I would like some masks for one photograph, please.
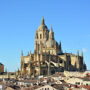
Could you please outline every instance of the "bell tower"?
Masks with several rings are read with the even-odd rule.
[[[49,37],[49,31],[46,25],[45,24],[44,18],[42,16],[41,24],[38,28],[36,32],[35,39],[35,52],[41,53],[40,52],[40,47],[45,47],[45,44]]]

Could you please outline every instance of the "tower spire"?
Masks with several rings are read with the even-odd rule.
[[[42,16],[41,25],[45,25],[44,18]]]
[[[53,32],[53,29],[51,24],[51,32]]]
[[[49,39],[54,40],[54,33],[52,27],[52,26],[51,24],[51,29],[49,33]]]
[[[31,49],[30,51],[30,56],[31,54]]]
[[[83,52],[82,50],[81,56],[83,57]]]
[[[21,52],[21,56],[23,56],[23,49]]]
[[[59,49],[62,54],[62,49],[61,40],[59,43]]]
[[[79,50],[77,50],[77,56],[79,56]]]
[[[29,55],[29,49],[28,51],[28,57]]]
[[[61,45],[61,40],[59,43],[60,47]]]

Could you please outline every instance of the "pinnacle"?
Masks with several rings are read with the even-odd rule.
[[[83,57],[83,52],[82,50],[81,56]]]
[[[51,26],[51,32],[53,32],[52,25]]]
[[[21,51],[21,56],[23,56],[23,51]]]
[[[41,25],[45,25],[44,18],[42,16]]]
[[[79,50],[77,50],[77,54],[79,57]]]

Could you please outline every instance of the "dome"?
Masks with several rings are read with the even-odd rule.
[[[55,43],[55,40],[48,40],[46,43],[46,47],[54,47]]]
[[[47,26],[45,25],[44,18],[42,16],[41,24],[38,29],[39,30],[47,30]]]
[[[47,26],[45,25],[40,25],[38,29],[39,30],[47,30]]]

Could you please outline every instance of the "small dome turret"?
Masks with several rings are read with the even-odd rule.
[[[55,40],[48,40],[46,43],[46,47],[54,47],[55,43]]]
[[[44,17],[43,19],[42,17],[41,24],[38,29],[39,30],[47,30],[48,29],[46,25],[45,24]]]

